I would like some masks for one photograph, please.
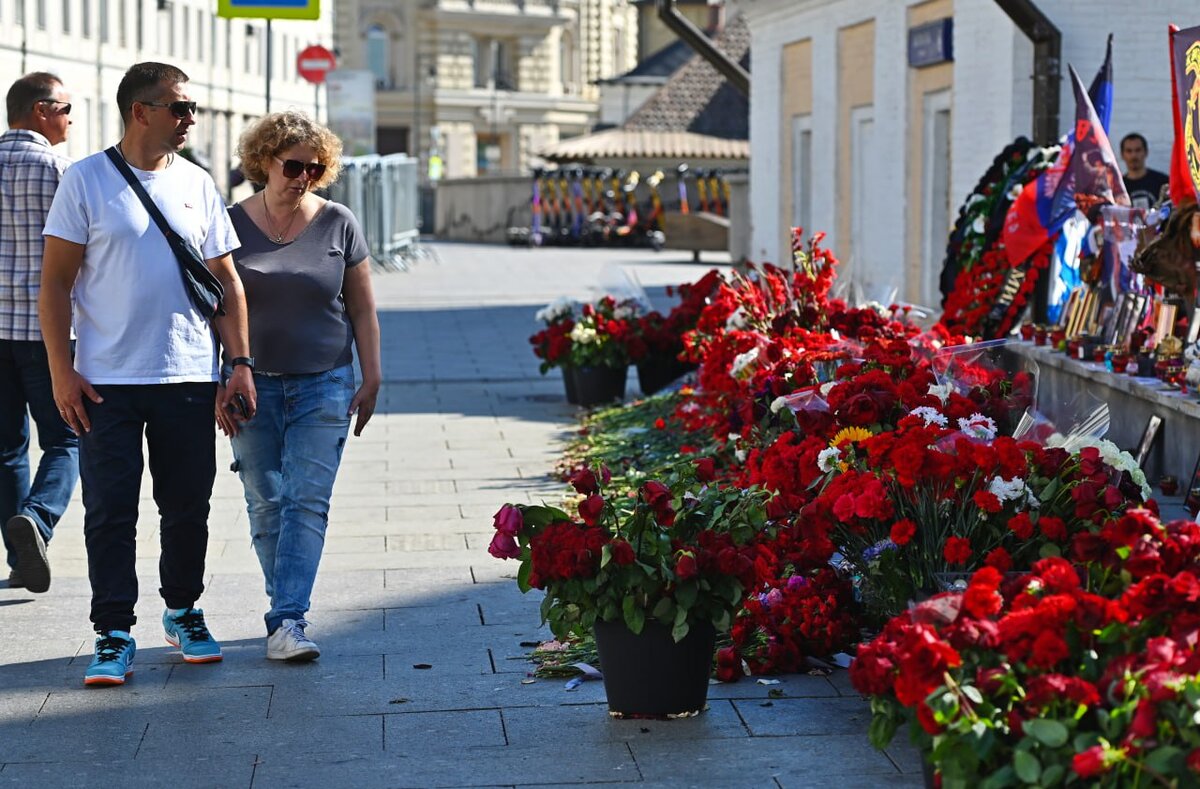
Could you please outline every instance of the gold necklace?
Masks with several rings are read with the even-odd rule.
[[[263,193],[264,213],[268,227],[268,238],[277,244],[281,245],[285,243],[283,240],[290,231],[297,215],[306,193],[301,198],[293,209],[287,225],[282,232],[276,233],[269,210],[266,198],[266,191],[264,188]]]

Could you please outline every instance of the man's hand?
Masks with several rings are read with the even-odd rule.
[[[102,403],[103,399],[85,378],[72,368],[52,375],[53,396],[61,416],[76,434],[81,435],[92,430],[83,400],[84,396],[95,403]]]

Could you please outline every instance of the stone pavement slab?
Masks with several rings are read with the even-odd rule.
[[[628,272],[661,301],[661,286],[696,279],[706,268],[636,250],[521,250],[438,244],[440,262],[375,279],[383,337],[385,383],[376,415],[362,437],[349,439],[332,503],[327,541],[309,618],[323,657],[308,665],[265,661],[264,582],[249,540],[243,495],[226,441],[218,440],[218,474],[213,498],[205,594],[200,602],[226,653],[222,664],[188,665],[161,638],[157,571],[158,533],[149,477],[143,480],[137,567],[141,583],[135,674],[124,688],[94,690],[80,685],[93,640],[87,616],[90,597],[78,491],[50,546],[54,583],[47,595],[0,589],[0,787],[108,786],[151,787],[503,787],[588,785],[766,787],[920,785],[920,764],[912,752],[876,753],[866,741],[866,709],[840,672],[827,677],[789,676],[771,688],[748,681],[710,687],[710,710],[699,718],[671,722],[611,720],[601,682],[587,682],[568,692],[562,680],[528,680],[527,643],[550,635],[539,623],[540,594],[521,595],[514,582],[515,566],[487,555],[493,513],[507,500],[557,503],[564,485],[548,476],[572,432],[576,412],[564,402],[560,376],[540,376],[527,342],[537,309],[558,296],[593,297],[599,282]]]

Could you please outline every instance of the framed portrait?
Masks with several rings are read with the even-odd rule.
[[[1134,455],[1136,462],[1140,469],[1143,466],[1158,435],[1163,422],[1162,418],[1157,415],[1152,415],[1149,419],[1136,448]]]

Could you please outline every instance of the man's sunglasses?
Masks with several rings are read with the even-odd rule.
[[[184,101],[180,100],[167,103],[145,102],[138,102],[146,106],[167,108],[176,119],[185,119],[190,115],[194,116],[197,112],[198,106],[196,101]]]
[[[310,180],[319,180],[324,174],[327,168],[325,164],[313,162],[304,162],[292,159],[285,160],[274,157],[281,163],[283,176],[290,179],[298,178],[302,172],[307,174]]]
[[[44,103],[62,105],[61,115],[69,115],[72,108],[72,103],[59,100],[47,99],[41,99],[36,103]]]

